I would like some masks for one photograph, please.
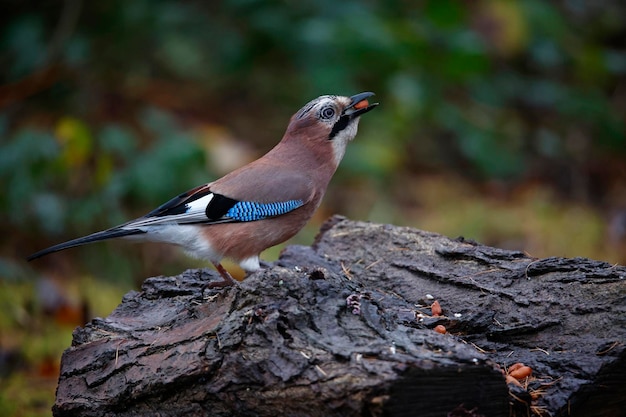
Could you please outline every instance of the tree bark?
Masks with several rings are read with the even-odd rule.
[[[238,287],[216,290],[203,289],[207,282],[220,279],[212,270],[190,270],[176,277],[157,277],[146,280],[141,291],[128,293],[108,318],[96,319],[75,331],[72,346],[64,352],[54,411],[54,416],[181,416],[470,416],[626,416],[626,268],[581,258],[531,258],[520,252],[499,249],[408,228],[351,221],[335,216],[325,224],[312,247],[288,246],[275,264],[248,277]],[[532,376],[507,385],[504,375],[509,366],[519,361],[532,368]],[[438,324],[446,327],[446,335],[433,330]],[[442,308],[441,316],[436,314],[435,299]]]

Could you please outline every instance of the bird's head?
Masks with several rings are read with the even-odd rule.
[[[378,103],[369,103],[367,99],[375,94],[371,92],[363,92],[350,97],[345,96],[323,95],[309,102],[293,115],[286,132],[284,140],[295,139],[301,140],[311,147],[322,149],[332,149],[336,164],[343,158],[347,144],[356,136],[360,116],[376,107]]]

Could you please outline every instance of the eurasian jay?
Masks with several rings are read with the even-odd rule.
[[[230,286],[237,283],[220,263],[223,258],[229,258],[237,262],[247,273],[260,269],[259,256],[262,251],[289,239],[302,229],[318,207],[332,177],[344,155],[347,145],[356,135],[360,116],[374,108],[378,103],[370,104],[367,99],[375,94],[364,92],[351,97],[324,95],[309,102],[293,116],[281,141],[265,155],[217,180],[182,193],[144,216],[115,227],[53,246],[28,256],[29,261],[57,251],[93,242],[114,238],[123,238],[170,243],[182,247],[188,254],[211,262],[223,278],[221,282],[213,283],[209,286]]]

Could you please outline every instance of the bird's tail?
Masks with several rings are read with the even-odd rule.
[[[128,236],[145,233],[144,231],[137,229],[130,229],[114,228],[98,232],[79,238],[55,245],[37,252],[27,257],[28,262],[54,252],[94,242],[115,238]]]

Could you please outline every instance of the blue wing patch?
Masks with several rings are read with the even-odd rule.
[[[234,220],[243,222],[260,220],[281,215],[287,213],[300,207],[303,205],[303,201],[299,200],[290,200],[285,202],[266,203],[248,202],[238,202],[235,204],[227,211],[226,216],[231,218]]]

